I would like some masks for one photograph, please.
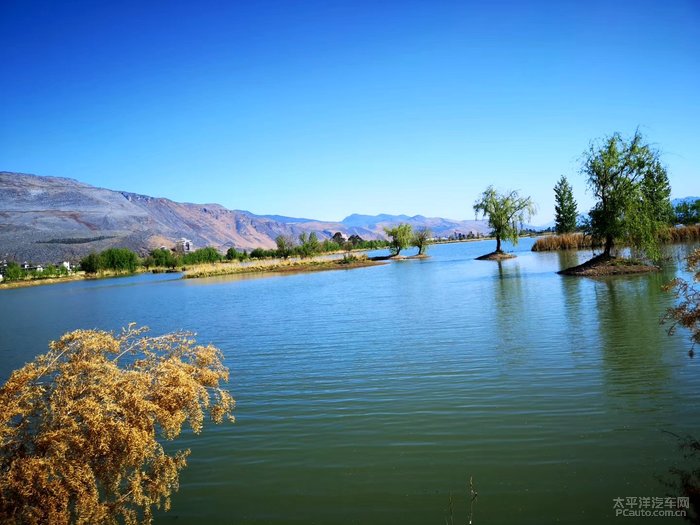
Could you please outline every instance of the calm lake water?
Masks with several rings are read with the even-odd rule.
[[[675,276],[686,276],[679,260],[691,251],[690,245],[669,248],[672,258],[661,274],[600,279],[561,277],[554,272],[588,258],[591,253],[531,253],[531,239],[517,245],[518,258],[501,263],[473,260],[495,246],[491,241],[431,246],[432,258],[353,270],[281,276],[179,280],[177,275],[151,275],[0,291],[0,378],[44,350],[48,341],[76,328],[117,329],[133,321],[150,326],[154,334],[183,329],[197,332],[199,341],[220,346],[233,375],[229,386],[237,401],[236,424],[207,427],[200,436],[185,434],[179,445],[193,449],[170,513],[159,515],[156,523],[445,524],[450,492],[454,495],[455,523],[468,522],[467,484],[471,475],[479,494],[473,508],[473,524],[639,522],[614,516],[613,498],[676,496],[657,479],[683,462],[676,440],[666,432],[700,435],[700,419],[696,399],[700,388],[699,359],[689,359],[687,332],[669,338],[659,321],[674,299],[660,287]],[[644,518],[643,523],[677,522],[681,520]]]

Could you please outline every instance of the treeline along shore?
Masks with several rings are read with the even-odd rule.
[[[244,273],[274,272],[281,273],[357,268],[378,264],[359,252],[387,247],[390,242],[382,240],[365,240],[353,235],[350,239],[332,238],[320,242],[315,234],[301,234],[298,241],[289,237],[278,237],[276,249],[257,248],[249,252],[229,248],[224,255],[213,247],[206,247],[184,253],[162,247],[151,251],[143,257],[126,248],[110,248],[98,253],[91,253],[82,259],[76,267],[51,265],[30,267],[13,262],[5,262],[1,272],[0,288],[12,288],[87,279],[107,278],[147,272],[160,273],[164,272],[183,273],[183,278],[191,278]]]

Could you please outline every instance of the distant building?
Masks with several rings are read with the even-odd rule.
[[[175,252],[186,254],[194,251],[194,247],[192,241],[183,237],[180,240],[176,241]]]

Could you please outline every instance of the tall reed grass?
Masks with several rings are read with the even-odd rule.
[[[531,251],[551,251],[571,249],[575,249],[579,250],[584,249],[601,248],[603,245],[602,241],[594,240],[591,236],[580,233],[570,233],[572,234],[553,235],[542,237],[536,240]],[[659,241],[663,243],[674,243],[700,240],[700,224],[678,227],[668,227],[659,232]]]
[[[689,241],[700,240],[700,224],[692,225],[677,227],[671,227],[667,230],[661,233],[660,238],[661,241],[666,243],[687,242]]]
[[[550,251],[572,249],[588,249],[600,247],[603,244],[599,242],[594,242],[591,236],[580,233],[569,233],[571,234],[553,235],[538,238],[532,247],[532,251]]]

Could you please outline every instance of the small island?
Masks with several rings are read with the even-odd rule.
[[[582,171],[588,178],[588,185],[597,199],[589,215],[589,228],[593,238],[603,240],[603,252],[583,264],[560,271],[561,275],[580,276],[597,276],[644,273],[659,270],[658,266],[638,260],[612,256],[616,239],[622,239],[626,245],[645,255],[651,261],[658,261],[661,257],[659,246],[659,236],[673,216],[673,209],[669,199],[671,191],[667,173],[659,158],[659,153],[643,140],[641,133],[637,130],[629,141],[616,132],[590,145],[584,156]],[[563,209],[559,201],[557,210]],[[555,194],[560,197],[556,187]]]
[[[660,270],[658,266],[647,264],[639,260],[628,258],[608,256],[601,254],[579,265],[559,271],[559,275],[596,277],[616,275],[621,275],[638,274],[652,272]]]

